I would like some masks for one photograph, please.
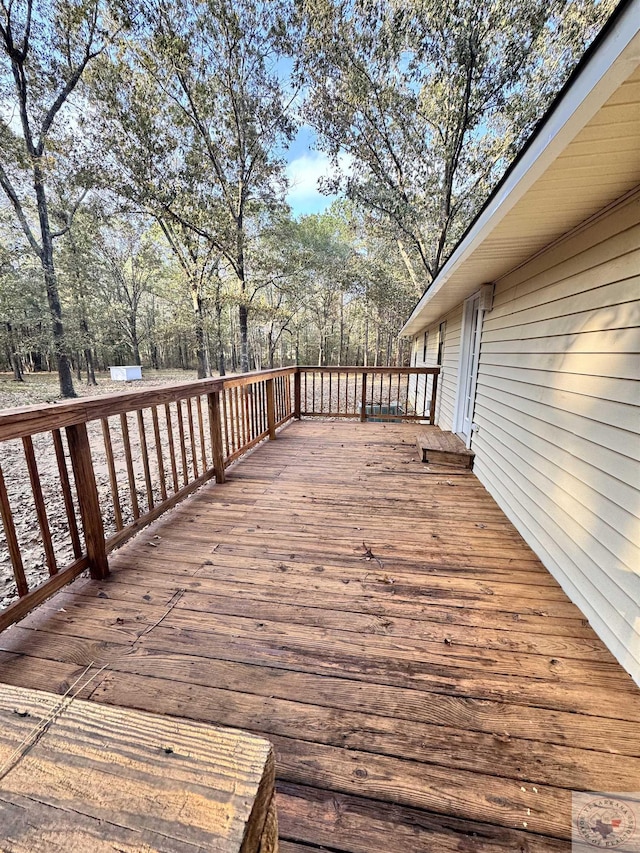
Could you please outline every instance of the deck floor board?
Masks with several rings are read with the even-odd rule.
[[[0,681],[62,693],[87,665],[97,675],[81,696],[97,701],[245,729],[268,737],[276,747],[282,853],[324,849],[344,853],[367,851],[569,851],[571,790],[638,790],[640,786],[640,693],[471,473],[418,463],[413,429],[410,425],[315,422],[295,423],[232,467],[224,486],[208,485],[111,556],[112,577],[103,583],[82,577],[0,637]]]

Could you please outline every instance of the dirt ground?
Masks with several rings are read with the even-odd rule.
[[[0,443],[0,465],[5,481],[28,582],[30,589],[46,578],[48,572],[21,440]],[[34,448],[58,567],[63,567],[73,560],[73,553],[59,480],[59,474],[50,434],[34,436]],[[10,374],[0,374],[0,410],[29,405],[53,403],[60,398],[56,373],[27,375],[24,383],[15,383]],[[89,387],[75,380],[76,391],[79,397],[118,393],[124,390],[145,389],[196,379],[195,371],[144,371],[141,382],[112,382],[107,373],[98,375],[98,386]],[[88,427],[93,454],[101,506],[107,535],[115,531],[115,520],[101,426],[99,422],[91,422]],[[131,501],[124,498],[128,488],[119,418],[110,422],[124,524],[132,517]],[[17,593],[5,538],[2,530],[0,536],[0,609],[15,600]],[[146,507],[147,501],[143,472],[135,470],[136,494],[142,509]],[[135,419],[130,416],[129,423],[133,456],[137,456],[140,441]],[[166,453],[167,433],[165,424],[161,429],[162,454],[169,469]],[[155,499],[160,499],[156,461],[153,480]],[[190,457],[187,465],[192,468],[194,460]],[[176,437],[179,431],[174,423]]]

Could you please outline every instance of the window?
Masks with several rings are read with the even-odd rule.
[[[428,336],[428,332],[426,331],[424,332],[423,345],[423,356],[422,358],[423,364],[426,364],[427,356]]]
[[[444,345],[446,326],[446,321],[439,324],[438,337],[437,364],[441,367],[443,358],[444,350]]]

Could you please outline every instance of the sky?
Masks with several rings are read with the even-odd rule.
[[[307,125],[302,125],[299,130],[287,153],[287,174],[290,184],[287,200],[295,217],[324,211],[337,196],[327,196],[320,193],[317,185],[319,177],[330,175],[330,167],[327,155],[323,152],[315,149],[316,138],[313,129]]]

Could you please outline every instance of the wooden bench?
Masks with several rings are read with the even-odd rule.
[[[223,853],[273,853],[277,850],[277,824],[274,803],[274,758],[269,742],[240,731],[221,729],[180,719],[142,713],[0,684],[0,850],[6,853],[108,853],[194,853],[205,850]]]
[[[417,444],[420,454],[421,461],[441,465],[452,465],[471,469],[473,465],[474,453],[466,447],[463,441],[455,434],[443,431],[436,427],[432,427],[421,431],[417,435]]]

